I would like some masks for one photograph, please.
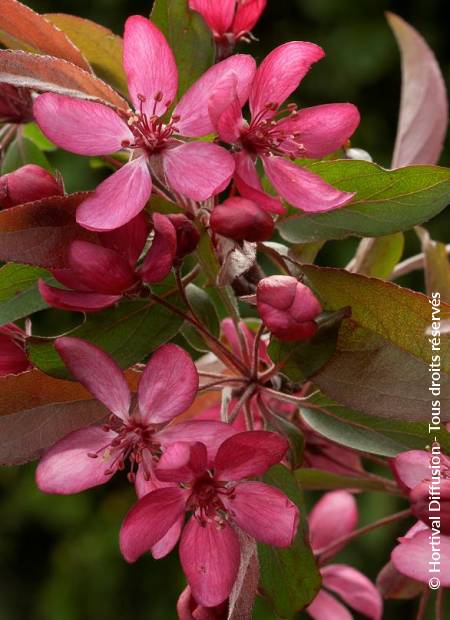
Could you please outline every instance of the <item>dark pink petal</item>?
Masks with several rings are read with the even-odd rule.
[[[394,475],[405,490],[410,490],[423,481],[430,477],[430,460],[431,456],[429,452],[422,450],[410,450],[400,454],[391,461],[391,465]]]
[[[289,117],[285,120],[278,123],[278,129],[289,134],[299,134],[298,141],[304,146],[304,157],[311,158],[321,158],[332,153],[342,147],[352,135],[360,123],[360,116],[357,108],[349,103],[326,104],[303,109],[298,111],[295,116]],[[298,148],[298,144],[287,139],[279,146],[282,150],[295,155]]]
[[[227,199],[221,204],[214,207],[210,219],[210,225],[212,230],[217,234],[239,241],[260,242],[269,240],[272,237],[274,229],[274,222],[271,216],[254,202],[244,198],[235,196]]]
[[[113,413],[127,422],[131,399],[130,391],[122,371],[113,359],[98,347],[79,338],[67,337],[60,337],[55,342],[55,347],[71,374],[102,403]]]
[[[57,281],[67,288],[76,290],[78,292],[83,292],[92,293],[92,289],[89,287],[82,284],[79,279],[78,275],[68,268],[61,268],[52,270],[52,274]]]
[[[156,559],[160,559],[164,557],[170,553],[176,545],[178,543],[184,523],[184,516],[181,516],[162,538],[151,548],[151,552],[152,556]]]
[[[145,157],[140,157],[129,162],[109,177],[98,186],[93,195],[88,198],[78,207],[76,216],[78,224],[90,230],[105,231],[116,229],[127,223],[143,210],[150,197],[152,184]]]
[[[309,525],[311,545],[314,551],[318,551],[326,547],[342,536],[350,533],[356,527],[358,520],[358,510],[356,502],[353,495],[346,491],[338,490],[324,494],[318,501],[313,508],[309,516]],[[346,544],[344,544],[333,552],[336,553]]]
[[[225,441],[219,449],[215,461],[215,476],[217,480],[240,480],[244,478],[262,475],[271,466],[280,462],[286,453],[288,446],[286,439],[274,433],[265,431],[250,431],[237,434]]]
[[[250,108],[253,116],[264,110],[268,104],[272,104],[278,108],[297,88],[303,78],[309,70],[312,64],[321,59],[324,55],[323,49],[312,43],[295,41],[287,43],[276,48],[266,57],[257,70],[250,95]],[[266,116],[271,116],[273,112],[268,111]]]
[[[223,334],[231,348],[232,352],[242,359],[243,354],[234,322],[231,318],[226,318],[221,323],[221,329]],[[255,335],[244,321],[239,321],[239,328],[242,334],[246,347],[248,353],[250,354],[253,350]],[[267,344],[265,341],[261,340],[259,344],[259,356],[261,360],[270,365],[270,360],[267,354]]]
[[[111,467],[104,455],[106,448],[117,435],[113,431],[106,432],[100,427],[94,426],[72,432],[49,449],[42,457],[36,470],[36,480],[38,488],[45,493],[70,494],[77,493],[106,482],[112,477],[116,470],[117,466],[112,466],[113,471],[107,474],[106,473]],[[98,452],[99,456],[95,458],[87,456]]]
[[[285,210],[278,198],[271,196],[263,191],[259,177],[257,173],[255,163],[250,155],[245,151],[241,151],[234,155],[236,165],[236,169],[234,177],[234,181],[239,192],[242,196],[256,203],[267,212],[277,214],[284,214]]]
[[[142,459],[138,466],[136,473],[135,482],[134,481],[136,493],[139,499],[151,492],[164,487],[173,486],[172,484],[163,482],[157,479],[154,473],[155,462],[152,455],[149,450],[145,450],[142,454]]]
[[[297,531],[299,516],[298,508],[290,501],[286,495],[277,489],[260,482],[242,482],[235,487],[233,495],[222,497],[223,502],[236,524],[243,530],[258,541],[277,547],[289,547],[292,543]]]
[[[175,228],[168,217],[158,213],[153,213],[154,238],[151,247],[148,252],[140,271],[140,275],[142,280],[147,283],[153,283],[162,281],[171,271],[175,259],[177,248],[177,237]]]
[[[93,312],[101,310],[111,306],[121,299],[122,295],[109,295],[86,292],[73,291],[69,291],[50,286],[42,280],[39,280],[38,285],[40,294],[47,303],[53,307],[65,310],[84,312]]]
[[[140,213],[126,224],[114,230],[102,233],[98,236],[101,243],[106,247],[116,251],[126,257],[133,267],[140,256],[150,232],[147,218],[144,213]]]
[[[354,620],[352,614],[332,595],[322,588],[316,597],[306,610],[309,615],[315,620]]]
[[[237,577],[240,561],[240,547],[238,537],[228,524],[220,526],[214,522],[201,523],[193,516],[185,527],[181,538],[179,552],[182,567],[192,591],[193,596],[198,603],[207,607],[212,607],[218,605],[228,598]]]
[[[15,340],[8,336],[0,333],[0,377],[1,377],[11,374],[18,374],[27,370],[31,367],[25,352],[23,348]]]
[[[134,562],[144,553],[150,550],[165,537],[174,524],[178,522],[185,510],[186,498],[186,493],[174,485],[151,492],[138,501],[128,513],[125,518],[120,531],[119,541],[122,554],[129,563]]]
[[[254,27],[265,9],[267,4],[267,0],[248,0],[245,2],[238,2],[237,9],[233,25],[233,32],[236,36],[250,32]]]
[[[137,14],[128,18],[125,25],[123,62],[128,81],[128,86],[131,98],[137,111],[141,110],[149,117],[155,115],[160,116],[164,114],[170,103],[174,101],[178,86],[178,73],[174,56],[162,32],[148,19]]]
[[[428,584],[430,577],[434,576],[439,578],[441,582],[441,587],[450,587],[450,536],[440,536],[440,573],[430,573],[431,549],[430,541],[431,529],[427,528],[410,538],[404,537],[401,543],[395,547],[391,555],[391,559],[394,565],[400,573],[417,581]]]
[[[233,156],[227,151],[218,145],[206,142],[192,142],[164,151],[163,157],[163,167],[170,187],[177,192],[196,201],[203,201],[223,191],[229,183],[233,175],[235,166]]]
[[[356,611],[373,620],[381,620],[383,611],[383,604],[382,597],[373,583],[364,575],[350,566],[344,565],[329,565],[321,569],[321,573],[324,587],[337,593],[344,602]]]
[[[325,182],[317,175],[291,162],[280,157],[266,157],[263,161],[266,173],[270,181],[282,197],[293,206],[298,208],[307,213],[320,213],[345,206],[356,194],[339,190]]]
[[[158,479],[164,482],[178,482],[180,483],[189,482],[204,473],[207,467],[207,450],[204,444],[198,442],[192,443],[182,442],[178,442],[170,445],[165,449],[155,469],[155,474]]]
[[[189,354],[180,347],[174,344],[167,344],[162,346],[153,354],[140,379],[138,390],[138,397],[141,420],[150,423],[160,423],[169,421],[189,408],[195,398],[198,388],[198,374],[195,366]]]
[[[256,69],[256,63],[250,55],[236,54],[214,65],[186,92],[174,110],[174,117],[180,117],[176,124],[181,135],[188,137],[198,137],[208,135],[214,131],[214,126],[210,116],[210,109],[209,102],[217,87],[224,83],[224,78],[234,73],[236,80],[235,90],[242,108],[248,98],[251,85]],[[221,112],[229,103],[229,99],[222,103],[216,99],[216,104],[220,106]]]
[[[191,420],[174,424],[159,431],[155,436],[163,447],[168,446],[172,443],[177,442],[194,442],[198,441],[207,446],[209,465],[213,462],[216,456],[217,451],[222,443],[230,437],[236,434],[236,430],[229,425],[219,421],[218,419]]]
[[[76,240],[69,246],[68,259],[73,275],[78,278],[82,287],[86,287],[95,292],[110,295],[119,295],[130,288],[137,281],[134,272],[125,258],[117,252],[89,242]]]
[[[46,170],[39,166],[34,164],[27,164],[8,174],[3,175],[0,179],[0,208],[7,208],[18,205],[52,196],[61,195],[64,193],[61,183],[51,174]]]
[[[215,0],[189,0],[189,5],[190,9],[196,11],[201,14],[212,31],[217,35],[221,35],[230,31],[231,26],[235,12],[236,0],[220,0],[220,3]]]
[[[110,154],[122,149],[122,143],[133,142],[133,135],[124,120],[111,108],[100,103],[50,93],[46,93],[37,97],[33,109],[36,120],[44,134],[56,145],[66,150],[77,154],[94,156]]]

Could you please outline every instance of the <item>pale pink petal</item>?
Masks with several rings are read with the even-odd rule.
[[[152,185],[151,178],[147,165],[145,157],[140,157],[129,162],[109,177],[98,186],[93,195],[88,198],[78,206],[76,217],[78,224],[90,230],[105,231],[116,229],[127,223],[143,210],[150,197]]]
[[[263,160],[266,173],[270,181],[284,199],[292,205],[308,213],[319,213],[345,206],[356,194],[339,190],[325,182],[317,175],[291,162],[280,157],[268,157]]]
[[[267,0],[248,0],[245,2],[238,2],[237,10],[233,24],[233,33],[237,36],[241,34],[250,32],[254,27],[265,9],[267,4]]]
[[[353,531],[357,524],[358,520],[358,510],[356,501],[351,493],[341,490],[325,493],[317,502],[314,506],[308,518],[311,544],[314,551],[322,549],[333,543],[337,539]],[[335,554],[336,552],[346,544],[333,550]]]
[[[68,254],[68,261],[74,277],[78,277],[81,285],[95,292],[110,295],[118,295],[129,289],[135,283],[136,279],[134,272],[125,258],[117,252],[92,243],[76,239],[70,246]]]
[[[257,70],[250,95],[250,108],[253,116],[261,112],[270,104],[278,108],[297,88],[303,78],[309,70],[312,64],[321,59],[324,55],[323,49],[313,43],[297,41],[293,41],[282,45],[275,49],[266,57]],[[274,112],[268,111],[265,116],[271,116]]]
[[[234,160],[230,153],[218,145],[206,142],[191,142],[163,152],[163,167],[170,187],[177,192],[196,201],[203,201],[223,191],[229,183],[233,175],[235,167]]]
[[[303,156],[309,158],[321,158],[332,153],[342,147],[352,135],[360,123],[360,116],[356,107],[349,103],[336,104],[326,104],[303,109],[298,111],[295,115],[278,123],[278,129],[287,134],[299,134],[295,143],[287,139],[279,146],[282,150],[295,156],[298,148],[297,142],[301,143],[304,149]]]
[[[122,143],[128,143],[133,142],[133,135],[124,120],[111,108],[100,103],[49,93],[37,96],[33,109],[35,118],[41,129],[48,139],[58,146],[66,150],[77,154],[94,156],[114,153],[122,148]]]
[[[223,502],[236,524],[243,530],[258,541],[277,547],[289,547],[292,543],[297,531],[299,516],[298,508],[279,490],[260,482],[242,482],[236,486],[232,495],[222,497]]]
[[[157,423],[166,422],[188,409],[194,400],[198,389],[198,375],[195,365],[188,353],[175,344],[167,344],[162,346],[153,354],[140,379],[138,390],[138,396],[140,415],[142,420],[149,423]]]
[[[139,499],[151,492],[161,488],[165,488],[169,486],[173,486],[172,484],[163,482],[157,479],[154,473],[155,462],[152,455],[149,450],[144,450],[141,461],[138,466],[134,482],[136,493]]]
[[[431,454],[423,450],[410,450],[400,454],[391,461],[391,465],[394,475],[405,490],[410,490],[423,481],[431,476],[430,469],[430,464]]]
[[[236,169],[234,177],[234,181],[239,192],[242,196],[253,201],[266,211],[270,213],[280,214],[284,214],[285,210],[279,199],[264,192],[256,169],[256,165],[251,156],[245,151],[241,151],[234,155],[236,165]]]
[[[197,442],[193,443],[181,442],[177,442],[168,446],[164,451],[155,469],[155,474],[158,479],[164,482],[177,482],[181,483],[190,482],[205,472],[207,465],[207,450],[204,444]]]
[[[122,371],[113,359],[98,347],[79,338],[67,337],[61,337],[55,340],[55,347],[71,374],[102,403],[113,413],[127,422],[131,399],[130,391]]]
[[[106,482],[112,477],[118,466],[112,466],[112,471],[107,472],[111,467],[104,457],[106,447],[118,436],[113,431],[106,432],[100,427],[94,426],[72,432],[54,445],[43,455],[36,470],[36,480],[38,488],[45,493],[70,494],[77,493]],[[98,457],[94,458],[88,455],[98,453]]]
[[[86,312],[95,312],[104,309],[113,305],[121,299],[122,295],[107,295],[87,292],[69,291],[50,286],[42,280],[39,280],[38,285],[39,291],[44,300],[50,305],[56,308],[73,311]]]
[[[175,259],[177,248],[177,237],[175,228],[168,217],[158,213],[154,213],[152,218],[154,230],[154,238],[151,247],[146,256],[143,264],[140,270],[140,275],[143,281],[147,283],[154,283],[162,281],[171,271]]]
[[[332,595],[322,588],[316,597],[306,610],[309,615],[315,620],[353,620],[352,614]]]
[[[234,73],[227,73],[216,86],[208,102],[209,115],[215,129],[223,141],[233,144],[239,140],[241,133],[247,125],[242,116],[242,105],[237,93],[238,76]]]
[[[156,559],[160,559],[164,557],[170,553],[176,545],[178,543],[184,523],[184,516],[181,516],[175,523],[159,541],[151,548],[151,552],[152,556]]]
[[[431,554],[432,552],[430,543],[431,529],[427,528],[426,530],[421,532],[410,538],[403,538],[402,543],[395,547],[391,555],[391,559],[394,565],[400,573],[417,581],[428,584],[430,577],[438,577],[441,583],[441,587],[450,587],[450,536],[441,536],[439,542],[440,550],[440,565],[434,567],[429,564],[432,560]],[[439,572],[431,573],[430,568],[439,569]]]
[[[99,240],[104,246],[114,250],[126,257],[133,267],[141,254],[147,240],[150,231],[147,218],[144,213],[140,213],[126,224],[114,230],[105,232],[98,235]]]
[[[227,75],[233,74],[237,77],[236,88],[236,93],[242,108],[248,98],[252,82],[256,69],[255,61],[250,55],[236,54],[216,64],[206,71],[203,75],[183,96],[172,114],[180,119],[175,122],[181,135],[188,137],[198,137],[210,134],[215,130],[210,116],[209,101],[215,90],[223,81]],[[222,110],[226,107],[230,101],[224,101]]]
[[[344,565],[329,565],[321,569],[322,581],[324,587],[337,593],[344,602],[356,611],[373,620],[381,620],[383,611],[383,601],[381,596],[374,584],[363,574],[350,566]]]
[[[235,11],[236,0],[220,0],[219,2],[216,0],[189,0],[189,5],[190,9],[199,12],[203,17],[210,28],[216,35],[220,35],[229,32],[231,27]]]
[[[215,477],[219,480],[239,480],[244,478],[262,475],[271,466],[280,462],[286,453],[288,446],[286,439],[275,433],[264,431],[250,431],[237,434],[225,441],[219,449],[215,461]]]
[[[190,442],[194,442],[198,441],[207,446],[208,456],[208,462],[211,464],[214,460],[221,444],[230,437],[236,434],[236,430],[228,424],[218,421],[220,416],[215,419],[193,420],[177,423],[162,429],[155,436],[163,447],[179,441]]]
[[[148,19],[137,14],[128,18],[125,25],[123,62],[128,81],[128,86],[131,98],[137,111],[141,110],[149,117],[155,115],[159,116],[163,115],[170,104],[175,98],[178,86],[178,73],[175,58],[162,32]]]
[[[237,535],[227,523],[220,527],[214,522],[201,523],[193,516],[185,527],[181,538],[179,552],[182,567],[192,591],[193,596],[198,603],[207,607],[212,607],[218,605],[228,597],[237,577],[240,561],[240,547]]]
[[[186,493],[174,485],[151,492],[138,501],[128,513],[125,518],[120,531],[119,541],[122,554],[129,563],[134,562],[144,553],[150,550],[165,537],[174,524],[179,521],[185,510],[186,498]]]

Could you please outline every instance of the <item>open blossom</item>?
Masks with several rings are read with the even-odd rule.
[[[180,560],[194,598],[199,604],[208,607],[215,607],[227,599],[237,577],[240,560],[240,545],[238,536],[234,528],[238,527],[261,542],[278,547],[289,547],[296,533],[299,517],[297,508],[282,492],[263,483],[246,479],[261,475],[271,466],[281,461],[288,447],[286,440],[273,433],[262,431],[248,431],[231,436],[219,448],[213,461],[209,463],[206,446],[199,442],[192,444],[181,442],[173,444],[164,452],[155,471],[157,478],[174,485],[149,493],[134,506],[125,518],[120,535],[120,544],[123,556],[132,563],[161,540],[169,531],[173,532],[172,548],[180,537]],[[185,512],[193,513],[183,529]]]
[[[354,610],[372,620],[380,620],[382,616],[383,604],[380,594],[370,580],[357,570],[349,566],[341,564],[323,564],[344,547],[345,543],[332,549],[332,553],[328,555],[325,549],[341,537],[351,533],[357,524],[358,516],[357,506],[354,497],[348,491],[334,491],[325,494],[315,505],[309,516],[309,521],[311,544],[314,553],[320,558],[322,582],[323,586],[314,600],[308,607],[306,611],[315,620],[351,620],[352,616],[340,601],[341,600]]]
[[[190,421],[177,424],[170,424],[174,418],[185,411],[192,403],[196,395],[198,386],[198,376],[195,366],[190,357],[183,349],[173,344],[163,345],[153,354],[140,379],[136,404],[133,399],[123,373],[112,358],[97,347],[78,338],[62,337],[55,342],[55,347],[73,376],[93,394],[111,413],[108,424],[101,426],[91,426],[72,432],[49,449],[43,456],[36,470],[36,478],[39,489],[49,493],[72,494],[107,482],[118,470],[122,470],[129,463],[129,480],[135,483],[139,495],[154,487],[154,467],[167,445],[177,441],[205,440],[212,456],[219,445],[234,432],[230,427],[219,422]]]
[[[267,4],[267,0],[189,0],[189,5],[191,9],[196,11],[201,14],[212,31],[217,43],[227,43],[233,46],[239,40],[249,35],[259,19]]]
[[[27,164],[10,173],[4,175],[0,177],[0,208],[9,208],[21,204],[64,194],[64,189],[60,180],[56,178],[45,169],[35,164]]]
[[[211,117],[217,132],[222,140],[231,144],[235,150],[236,170],[234,179],[241,195],[252,200],[270,212],[283,213],[284,209],[278,199],[264,193],[256,169],[256,159],[260,158],[268,178],[280,195],[292,205],[306,212],[323,212],[343,206],[351,200],[354,194],[341,191],[324,182],[320,177],[289,160],[296,158],[321,158],[339,149],[349,138],[358,126],[360,118],[357,108],[350,103],[328,104],[297,110],[295,103],[282,107],[283,103],[296,88],[313,63],[321,59],[325,52],[313,43],[293,41],[278,47],[268,55],[251,78],[249,101],[251,119],[248,123],[242,116],[242,103],[236,95],[237,75],[229,75],[222,81],[221,88],[212,97],[214,104],[211,108]]]
[[[152,217],[154,233],[152,245],[141,265],[135,265],[146,243],[149,232],[149,227],[146,219],[141,213],[128,223],[113,231],[97,234],[101,245],[82,240],[76,240],[71,243],[67,254],[68,268],[53,270],[54,277],[71,291],[51,286],[41,279],[39,283],[39,290],[46,302],[55,307],[68,310],[89,312],[97,311],[110,306],[119,301],[122,296],[138,293],[142,283],[150,284],[163,280],[169,273],[175,260],[177,248],[177,236],[175,228],[168,217],[155,212]]]
[[[25,352],[25,335],[23,331],[12,323],[0,327],[0,377],[12,374],[18,374],[32,368]]]
[[[132,16],[126,21],[124,39],[124,66],[134,110],[125,115],[101,103],[48,93],[38,96],[34,105],[34,114],[43,132],[57,145],[74,153],[93,156],[107,155],[125,149],[131,152],[131,160],[99,185],[95,193],[79,206],[77,212],[77,222],[90,230],[109,230],[117,228],[128,222],[143,209],[150,197],[152,186],[152,173],[161,181],[166,181],[171,190],[196,201],[203,201],[225,189],[234,171],[233,158],[226,150],[215,144],[203,141],[185,143],[180,137],[204,136],[212,132],[213,128],[209,115],[210,99],[217,83],[222,80],[231,72],[238,76],[236,89],[238,100],[244,102],[248,95],[248,77],[254,67],[254,61],[250,56],[238,55],[219,63],[207,71],[185,94],[176,106],[170,119],[166,123],[164,116],[175,99],[178,86],[178,73],[174,56],[164,36],[152,22],[142,16]]]

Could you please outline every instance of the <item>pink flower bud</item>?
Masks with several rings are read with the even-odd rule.
[[[443,478],[439,484],[433,483],[429,480],[424,481],[413,488],[409,496],[412,506],[412,511],[415,516],[426,524],[430,526],[432,517],[440,518],[440,530],[443,535],[450,536],[450,480]]]
[[[211,214],[210,223],[212,230],[216,233],[229,238],[239,241],[247,240],[252,242],[261,241],[265,241],[271,238],[274,227],[274,223],[270,215],[259,207],[253,201],[238,197],[227,199],[222,205],[216,206]]]
[[[199,232],[195,225],[188,217],[183,214],[174,214],[167,216],[176,230],[177,244],[176,259],[181,260],[196,249],[200,238]]]
[[[285,341],[307,340],[315,334],[318,328],[314,319],[322,312],[320,304],[310,289],[296,280],[294,277],[278,275],[265,278],[259,282],[257,289],[257,306],[260,317],[268,329],[279,339]]]
[[[0,177],[0,208],[7,208],[21,204],[42,199],[52,196],[63,195],[64,191],[59,181],[47,171],[39,166],[34,164],[28,164],[10,173]]]

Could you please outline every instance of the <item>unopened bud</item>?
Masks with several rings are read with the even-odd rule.
[[[21,204],[63,194],[63,189],[59,181],[46,170],[35,164],[28,164],[10,173],[0,177],[0,208],[7,208]]]
[[[239,197],[234,197],[227,200],[222,204],[215,207],[211,215],[210,222],[210,226],[214,232],[228,238],[238,241],[248,241],[252,242],[265,241],[271,238],[274,230],[274,223],[271,216],[252,201]]]
[[[173,214],[168,216],[176,231],[177,241],[176,259],[181,260],[196,249],[200,238],[200,234],[194,223],[189,218],[183,214]]]

